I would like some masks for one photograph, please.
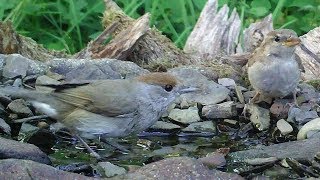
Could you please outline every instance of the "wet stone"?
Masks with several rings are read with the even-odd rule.
[[[0,133],[4,133],[10,135],[11,135],[11,129],[9,125],[1,118],[0,119]]]
[[[27,72],[29,64],[26,58],[22,56],[17,54],[14,54],[9,56],[4,60],[6,61],[5,65],[3,69],[3,77],[10,79],[10,78],[19,77],[17,76],[25,77],[27,74]]]
[[[289,109],[288,117],[288,121],[291,122],[296,122],[300,124],[303,124],[311,120],[319,117],[316,111],[309,111],[303,110],[294,107]]]
[[[293,127],[286,121],[283,119],[279,119],[281,120],[277,121],[277,127],[281,133],[282,135],[286,135],[292,132],[293,131]]]
[[[245,106],[247,106],[247,109],[251,115],[250,116],[250,120],[257,129],[261,131],[268,129],[270,125],[270,117],[269,110],[267,109],[265,109],[254,104],[249,104]]]
[[[121,175],[126,173],[126,170],[122,167],[117,166],[109,162],[99,162],[98,165],[104,170],[103,174],[104,173],[106,177],[112,177],[117,175]]]
[[[209,167],[209,168],[222,167],[226,165],[226,160],[224,155],[220,153],[214,152],[215,153],[211,153],[207,155],[206,156],[206,157],[199,158],[198,160],[204,164],[205,165]]]
[[[175,124],[167,122],[161,121],[157,121],[155,124],[150,127],[150,129],[163,130],[170,130],[181,129],[181,127]]]
[[[317,119],[314,119],[310,121],[304,125],[302,127],[299,131],[297,135],[297,139],[299,140],[304,139],[307,137],[307,133],[310,131],[320,131],[320,118],[315,118]]]
[[[209,132],[216,133],[216,129],[214,123],[211,121],[205,121],[203,122],[198,122],[192,123],[188,126],[186,128],[182,129],[182,131],[187,132]]]
[[[219,78],[218,81],[219,84],[226,87],[235,86],[236,84],[234,80],[230,78]]]
[[[45,75],[41,75],[43,76],[39,76],[36,80],[36,86],[35,86],[37,91],[47,92],[51,92],[55,89],[48,87],[42,86],[40,85],[45,85],[49,84],[56,85],[60,84],[60,82],[56,80]]]
[[[28,117],[33,115],[32,111],[31,111],[27,105],[26,101],[25,101],[22,99],[15,99],[17,100],[13,100],[8,106],[9,109],[13,112],[17,114],[22,117]]]
[[[180,123],[186,124],[190,124],[191,123],[200,121],[200,117],[198,113],[198,108],[194,107],[191,107],[187,109],[173,109],[169,114],[169,118]]]
[[[237,110],[236,105],[233,101],[229,101],[220,104],[210,105],[204,106],[202,109],[202,116],[203,116],[209,119],[225,118],[229,118],[237,116]]]

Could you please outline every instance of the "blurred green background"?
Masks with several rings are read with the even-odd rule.
[[[11,20],[19,33],[32,38],[47,48],[59,50],[65,49],[69,53],[73,53],[77,52],[86,46],[87,42],[94,38],[103,30],[100,22],[104,8],[103,0],[0,0],[0,19],[3,21]],[[224,4],[228,4],[231,9],[235,7],[242,20],[242,28],[246,27],[251,23],[256,21],[273,12],[274,28],[289,28],[294,30],[301,35],[316,27],[320,26],[320,0],[219,0],[219,8]],[[186,40],[197,20],[201,11],[207,0],[115,0],[116,3],[124,10],[126,14],[136,19],[147,12],[151,12],[151,25],[156,27],[171,39],[178,47],[182,48]]]

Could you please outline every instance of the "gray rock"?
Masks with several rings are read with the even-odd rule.
[[[43,76],[39,76],[36,80],[36,84],[35,87],[37,91],[47,92],[51,92],[55,89],[48,87],[42,86],[40,85],[44,85],[51,84],[56,85],[60,84],[60,82],[56,80],[45,75],[41,75]]]
[[[121,175],[126,173],[126,170],[122,167],[117,166],[109,162],[99,162],[98,165],[104,170],[103,174],[104,173],[106,177],[112,177],[117,175]]]
[[[283,119],[281,119],[277,121],[277,127],[281,133],[282,135],[286,135],[291,133],[293,131],[293,127],[286,121]]]
[[[299,131],[297,135],[297,139],[299,140],[304,139],[307,137],[307,133],[310,131],[320,131],[320,118],[315,118],[317,119],[314,119],[310,121],[304,125],[302,127]]]
[[[3,132],[9,135],[11,135],[11,129],[9,125],[1,118],[0,119],[0,132]]]
[[[239,161],[243,162],[245,159],[262,158],[275,157],[279,159],[289,158],[293,158],[299,160],[309,160],[311,161],[316,153],[319,152],[320,147],[320,143],[319,139],[315,138],[311,138],[313,139],[308,139],[304,140],[287,142],[283,143],[266,146],[261,145],[249,150],[240,151],[236,152],[233,152],[229,154],[233,161]]]
[[[3,77],[8,78],[13,78],[18,76],[25,77],[27,74],[27,72],[29,64],[27,58],[17,54],[13,54],[8,56],[7,57],[5,60],[5,65],[3,69]]]
[[[219,104],[211,105],[207,105],[202,108],[202,116],[203,116],[209,119],[225,118],[229,118],[237,116],[237,112],[236,103],[235,105],[233,101],[230,101]]]
[[[16,79],[15,79],[12,86],[15,87],[22,87],[23,83],[22,85],[22,79],[18,78]]]
[[[175,124],[162,121],[157,121],[155,124],[150,127],[150,129],[166,130],[168,130],[181,129],[181,127]]]
[[[268,109],[265,109],[254,104],[248,104],[247,103],[246,108],[249,112],[251,114],[250,116],[250,120],[257,129],[261,131],[268,129],[270,125],[270,113]]]
[[[217,179],[230,179],[239,180],[244,178],[234,173],[227,173],[223,172],[213,169],[211,170],[203,165],[202,163],[195,159],[190,158],[186,157],[175,157],[173,158],[169,158],[152,163],[148,164],[144,166],[132,173],[129,173],[125,175],[119,176],[114,177],[114,179],[197,179],[201,180],[212,179],[212,178]]]
[[[21,126],[19,133],[19,137],[20,136],[30,135],[38,131],[40,128],[36,126],[34,126],[28,123],[23,123]]]
[[[201,90],[196,92],[183,94],[182,93],[181,97],[186,99],[189,104],[199,103],[203,105],[206,105],[215,104],[223,101],[229,97],[228,95],[230,91],[230,90],[223,86],[218,84],[213,81],[208,80],[208,78],[203,75],[198,71],[195,69],[193,69],[185,67],[179,67],[171,69],[170,68],[169,72],[177,76],[181,80],[183,84],[187,86],[197,87]]]
[[[140,67],[132,62],[127,61],[123,61],[112,59],[93,59],[95,60],[87,59],[54,59],[46,63],[51,69],[52,71],[62,75],[66,76],[67,80],[74,80],[72,79],[82,80],[108,79],[131,78],[141,74],[147,73],[148,71]]]
[[[6,159],[10,158],[19,159],[23,159],[30,160],[45,164],[51,164],[51,162],[48,156],[39,149],[39,148],[32,144],[29,144],[16,141],[7,139],[0,137],[0,145],[1,143],[0,150],[0,159]]]
[[[27,75],[44,74],[49,71],[48,66],[47,66],[41,62],[29,59],[22,56],[18,54],[9,54],[5,59],[5,65],[3,69],[3,77],[7,78],[11,78],[19,76],[25,77]]]
[[[15,99],[17,100],[13,100],[9,105],[8,103],[8,108],[13,112],[19,115],[19,116],[26,117],[32,116],[33,114],[32,112],[27,105],[26,101],[22,99]]]
[[[274,157],[270,157],[266,158],[260,158],[246,159],[243,161],[251,165],[261,165],[270,163],[274,163],[274,162],[278,161],[278,158]]]
[[[191,123],[200,121],[200,117],[198,113],[198,109],[195,107],[191,107],[187,109],[175,109],[171,110],[168,117],[173,120],[184,124],[189,124]]]
[[[316,92],[315,88],[312,86],[306,83],[302,83],[298,85],[298,89],[299,87],[301,90],[301,94],[303,95],[301,95],[304,99],[304,100],[308,102],[309,101],[313,101],[318,102],[320,97],[320,96],[319,92]]]
[[[250,99],[254,97],[252,96],[254,96],[256,92],[254,91],[247,91],[243,93],[244,98],[245,102],[249,102]]]
[[[307,139],[312,138],[316,138],[320,139],[320,129],[318,130],[312,130],[307,132]]]
[[[216,133],[216,131],[215,124],[211,121],[202,121],[204,122],[200,122],[192,123],[188,126],[186,128],[182,129],[182,131],[189,132],[209,132]]]
[[[305,123],[310,121],[311,120],[319,117],[316,111],[310,111],[304,110],[297,108],[293,107],[291,108],[290,108],[288,113],[288,117],[287,121],[290,122],[296,122],[300,124],[305,124]]]
[[[235,86],[236,84],[234,80],[229,78],[219,78],[218,81],[219,84],[226,87]]]
[[[240,103],[244,104],[245,103],[245,99],[242,93],[241,87],[236,85],[235,87],[235,91],[238,99]]]
[[[220,167],[225,166],[226,164],[226,160],[224,155],[220,153],[214,152],[215,153],[211,153],[207,155],[206,156],[206,157],[199,158],[198,160],[204,164],[205,165],[211,168]]]
[[[59,170],[51,166],[32,161],[28,160],[11,159],[7,159],[5,160],[0,160],[0,175],[1,179],[9,179],[13,180],[18,179],[28,180],[39,179],[69,179],[86,180],[95,179],[93,178],[74,173],[67,172]]]

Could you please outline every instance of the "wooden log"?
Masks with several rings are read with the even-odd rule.
[[[201,58],[210,59],[220,56],[224,54],[230,55],[235,53],[235,45],[238,41],[238,37],[240,30],[241,22],[238,14],[234,9],[229,18],[228,19],[229,8],[226,4],[218,11],[218,0],[209,0],[202,11],[198,20],[193,30],[188,38],[184,48],[184,52],[195,54]]]

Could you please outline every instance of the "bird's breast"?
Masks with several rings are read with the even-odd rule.
[[[283,61],[285,60],[271,60],[267,63],[269,64],[257,62],[252,65],[252,66],[248,68],[248,74],[250,82],[254,89],[258,90],[259,92],[267,95],[273,97],[283,97],[294,91],[297,85],[300,78],[300,71],[297,62],[293,60]]]

